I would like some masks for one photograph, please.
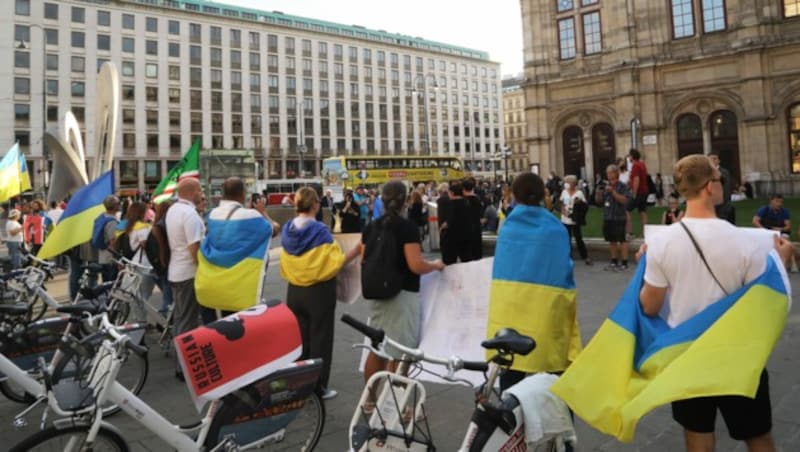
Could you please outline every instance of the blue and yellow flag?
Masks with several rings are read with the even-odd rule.
[[[567,368],[581,350],[581,339],[577,320],[576,289],[573,274],[573,263],[570,255],[571,247],[568,233],[563,224],[544,208],[521,205],[516,206],[508,216],[499,232],[494,259],[487,335],[492,338],[498,330],[509,327],[534,338],[537,343],[536,349],[530,355],[515,357],[512,369],[525,372],[559,372]]]
[[[296,286],[306,287],[319,282],[327,281],[335,277],[344,264],[345,256],[338,243],[333,238],[327,226],[321,222],[313,221],[308,223],[302,228],[295,227],[294,223],[290,222],[283,228],[281,240],[282,250],[280,260],[280,275],[290,283]]]
[[[260,301],[263,278],[268,258],[268,249],[273,227],[265,218],[253,210],[243,208],[237,219],[235,215],[229,219],[218,216],[219,206],[209,216],[206,238],[202,241],[198,254],[198,267],[195,279],[195,289],[198,302],[205,307],[227,311],[240,311],[256,305]]]
[[[16,142],[12,147],[0,161],[0,202],[5,202],[23,192],[31,189],[30,179],[24,156],[19,150],[19,146]]]
[[[37,256],[41,259],[47,259],[60,254],[76,246],[91,240],[92,233],[95,219],[106,210],[103,205],[104,198],[114,193],[114,180],[113,171],[108,171],[92,182],[79,190],[73,195],[66,207],[57,225],[48,236]]]
[[[782,263],[771,253],[765,272],[761,276],[674,328],[670,328],[661,317],[646,317],[638,301],[645,270],[645,258],[641,260],[635,275],[618,304],[579,357],[550,389],[560,397],[583,419],[595,428],[626,442],[632,441],[638,420],[652,409],[673,401],[706,396],[735,395],[754,397],[763,368],[785,324],[789,308],[788,285]]]

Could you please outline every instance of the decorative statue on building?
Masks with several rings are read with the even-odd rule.
[[[96,92],[95,127],[94,131],[95,145],[94,163],[88,175],[86,167],[86,155],[79,124],[70,110],[66,113],[61,129],[63,134],[59,136],[58,132],[46,131],[45,138],[48,148],[50,149],[53,167],[47,198],[48,202],[61,200],[68,194],[85,185],[113,167],[114,150],[119,102],[119,78],[117,70],[113,63],[107,62],[102,65],[97,77]]]

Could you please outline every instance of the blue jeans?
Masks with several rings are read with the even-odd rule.
[[[166,276],[161,277],[159,276],[153,275],[154,282],[159,288],[162,293],[162,304],[160,310],[162,313],[166,313],[168,309],[173,303],[171,284],[167,281]]]
[[[10,242],[6,242],[9,253],[12,269],[17,269],[21,267],[21,250],[22,242]]]

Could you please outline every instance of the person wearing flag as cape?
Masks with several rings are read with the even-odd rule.
[[[693,155],[681,159],[675,166],[674,180],[679,192],[687,201],[686,214],[682,220],[656,236],[641,250],[647,252],[647,264],[640,296],[641,305],[645,314],[652,317],[659,316],[674,328],[702,311],[707,307],[761,275],[766,267],[767,256],[759,251],[756,244],[742,235],[740,230],[716,216],[715,206],[723,202],[723,189],[720,172],[705,155]],[[686,448],[690,451],[712,451],[714,446],[715,417],[719,409],[733,439],[745,441],[750,451],[774,451],[775,446],[771,436],[771,409],[767,370],[761,372],[758,388],[754,397],[732,396],[699,397],[672,402],[673,417],[685,430]],[[776,235],[775,247],[784,262],[791,262],[792,244]],[[759,331],[754,329],[742,334],[758,335]]]
[[[748,451],[774,451],[768,379],[765,365],[786,323],[791,297],[785,266],[793,251],[790,243],[776,236],[759,241],[753,230],[740,229],[716,217],[714,206],[723,200],[719,172],[705,155],[690,155],[677,162],[674,172],[675,185],[688,204],[683,220],[649,235],[637,255],[640,261],[636,273],[619,302],[582,353],[551,388],[579,416],[593,427],[627,443],[633,439],[637,422],[645,413],[671,402],[673,418],[684,428],[687,451],[714,451],[716,413],[720,410],[732,439],[746,441]]]
[[[576,289],[573,272],[569,234],[560,221],[541,205],[546,195],[544,183],[539,176],[528,172],[515,177],[511,187],[516,206],[506,218],[497,240],[493,268],[487,334],[492,338],[499,329],[512,328],[535,339],[537,347],[530,355],[515,357],[511,370],[501,375],[500,385],[503,390],[522,380],[527,374],[540,372],[561,373],[567,368],[581,350],[580,332],[577,320]]]

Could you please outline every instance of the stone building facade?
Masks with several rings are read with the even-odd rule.
[[[800,0],[664,0],[641,2],[614,0],[523,0],[521,4],[524,36],[527,143],[531,164],[539,163],[543,172],[553,170],[561,174],[577,174],[591,179],[616,157],[626,154],[631,145],[640,148],[651,173],[661,172],[669,178],[674,161],[687,154],[720,151],[723,164],[738,179],[752,180],[760,195],[772,190],[800,194]]]
[[[500,170],[508,164],[509,175],[530,170],[529,160],[526,141],[525,100],[525,93],[520,84],[522,79],[518,77],[509,77],[502,80],[505,140],[506,147],[505,151],[509,152],[507,159],[503,156],[504,161],[498,162]]]

